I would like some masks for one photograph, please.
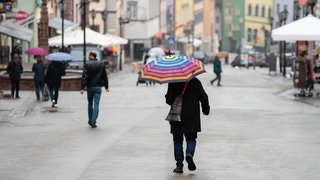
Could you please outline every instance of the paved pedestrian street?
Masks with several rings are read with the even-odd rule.
[[[222,87],[210,84],[210,80],[214,78],[211,64],[206,65],[207,72],[198,76],[209,96],[211,111],[209,116],[202,115],[202,132],[198,134],[197,144],[194,160],[197,166],[197,171],[189,171],[185,163],[183,174],[176,174],[172,172],[175,166],[172,137],[169,131],[169,125],[164,119],[170,107],[164,103],[167,84],[147,86],[143,84],[136,85],[138,74],[132,72],[130,66],[126,64],[121,71],[109,74],[110,90],[109,94],[103,91],[100,104],[100,112],[97,122],[97,128],[90,128],[87,123],[87,103],[86,94],[82,95],[77,91],[60,91],[57,111],[52,111],[50,102],[37,102],[35,93],[31,91],[22,91],[20,100],[0,99],[0,180],[95,180],[99,179],[114,180],[176,180],[180,179],[197,180],[273,180],[315,180],[320,179],[320,98],[315,96],[310,98],[299,98],[292,95],[299,90],[293,88],[292,79],[285,78],[280,75],[269,75],[267,68],[248,69],[244,68],[232,68],[228,65],[222,65]],[[317,84],[314,89],[320,90]]]

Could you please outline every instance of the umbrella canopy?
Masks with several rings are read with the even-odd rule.
[[[85,37],[86,35],[86,44],[95,44],[100,45],[106,47],[113,44],[112,43],[111,40],[106,36],[97,32],[94,31],[88,28],[86,28]],[[66,45],[83,44],[84,42],[84,33],[82,29],[75,29],[77,30],[65,32],[64,37],[64,44]],[[62,42],[62,36],[60,35],[58,36],[57,36],[50,38],[49,39],[48,44],[49,42],[49,46],[61,46]]]
[[[46,57],[47,60],[52,61],[70,61],[72,60],[72,56],[70,54],[62,52],[53,52],[55,53],[48,54]]]
[[[165,53],[163,49],[159,47],[154,47],[150,49],[147,54],[152,57],[157,57],[166,55],[165,54]]]
[[[128,43],[128,39],[123,38],[109,33],[106,33],[105,36],[110,40],[113,45],[123,45]]]
[[[220,52],[214,53],[212,57],[215,58],[217,56],[220,58],[218,59],[223,58],[224,58],[228,57],[229,53],[225,51]]]
[[[278,41],[311,41],[320,40],[320,31],[319,33],[320,27],[320,19],[315,17],[311,14],[307,16],[298,20],[292,22],[280,27],[273,30],[272,31],[272,36],[273,40]]]
[[[198,60],[192,57],[187,56],[183,56],[171,55],[169,56],[162,56],[152,61],[144,66],[140,72],[140,79],[145,80],[154,81],[159,83],[182,82],[186,82],[193,78],[193,77],[202,73],[206,71],[205,70],[203,64]]]
[[[31,55],[42,55],[40,56],[46,55],[48,54],[47,50],[43,49],[45,48],[37,47],[30,47],[32,48],[28,48],[25,52],[26,54]]]

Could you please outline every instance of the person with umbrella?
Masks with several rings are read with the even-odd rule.
[[[210,83],[212,86],[213,84],[217,79],[218,81],[217,86],[221,86],[221,76],[222,70],[221,63],[219,57],[220,56],[214,56],[213,65],[213,71],[216,75],[216,76],[212,81],[211,79]]]
[[[63,76],[66,74],[65,69],[65,65],[63,61],[50,60],[47,71],[45,77],[45,83],[46,83],[49,90],[50,98],[52,103],[52,107],[56,107],[58,102],[59,92],[59,88],[61,87],[61,83],[62,77]]]
[[[40,100],[40,91],[43,98],[44,89],[45,73],[45,69],[46,69],[45,65],[42,60],[40,55],[35,55],[34,58],[37,62],[33,64],[32,68],[32,72],[34,72],[34,78],[35,91],[37,100]]]
[[[181,122],[170,122],[170,131],[173,137],[174,151],[174,155],[176,162],[176,167],[172,172],[179,173],[183,173],[183,163],[184,159],[183,144],[183,139],[185,136],[186,142],[186,151],[185,158],[188,164],[188,170],[192,171],[196,170],[196,166],[193,159],[195,153],[197,133],[201,131],[200,118],[200,102],[203,114],[208,115],[210,111],[210,107],[208,97],[202,85],[200,80],[195,77],[193,77],[190,81],[186,82],[169,83],[166,96],[165,94],[166,102],[168,105],[172,105],[176,96],[180,95],[184,91],[183,95],[181,115]]]
[[[172,172],[179,173],[183,173],[183,162],[185,157],[188,164],[188,169],[192,171],[196,170],[196,166],[193,160],[196,144],[197,133],[201,131],[200,120],[200,102],[203,114],[209,115],[210,111],[210,107],[208,97],[200,81],[195,76],[205,72],[202,62],[192,57],[175,55],[172,54],[167,56],[162,56],[146,65],[140,72],[141,79],[155,81],[159,83],[169,83],[165,99],[168,105],[172,106],[176,98],[182,96],[182,107],[180,115],[180,121],[177,122],[169,121],[170,127],[170,131],[173,137],[174,151],[174,155],[176,162],[176,167]],[[183,147],[183,137],[185,137],[187,142],[186,154],[184,156]]]
[[[19,93],[20,87],[20,83],[21,75],[23,71],[23,66],[21,62],[19,54],[14,54],[13,57],[13,59],[8,63],[7,68],[6,70],[9,75],[9,77],[11,84],[11,97],[14,98],[20,98]]]

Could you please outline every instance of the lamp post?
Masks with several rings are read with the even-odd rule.
[[[273,24],[273,20],[274,20],[273,16],[271,16],[268,18],[270,27],[269,35],[269,39],[268,43],[269,47],[269,52],[270,50],[270,49],[273,43],[272,38],[271,34],[272,35]]]
[[[239,22],[239,58],[241,62],[242,48],[242,36],[243,32],[242,31],[243,23],[243,19],[244,18],[240,17]]]
[[[287,42],[283,41],[280,43],[283,44],[283,49],[282,56],[283,58],[282,57],[283,61],[283,75],[285,78],[286,74],[286,43]],[[288,16],[288,12],[286,8],[281,12],[280,13],[280,25],[285,25],[286,23],[287,18]]]
[[[62,25],[61,29],[62,41],[61,47],[64,51],[64,14],[66,7],[66,3],[65,5],[64,0],[60,0],[59,5],[59,6],[61,13],[62,24],[61,27]]]
[[[85,67],[86,61],[86,12],[87,4],[90,2],[87,0],[81,0],[80,13],[81,11],[82,21],[83,37],[84,41],[83,46],[83,68]]]
[[[310,14],[314,15],[314,6],[316,5],[317,1],[318,0],[308,0],[307,3],[308,10],[307,10]]]
[[[126,24],[130,22],[128,18],[125,18],[119,17],[120,33],[120,37],[123,37],[123,24]],[[121,43],[120,48],[120,52],[119,67],[120,72],[122,69],[122,56],[123,46]]]
[[[107,32],[107,23],[108,15],[108,11],[109,10],[105,9],[104,10],[102,13],[102,18],[104,22],[104,34],[108,33]]]
[[[95,27],[94,20],[96,17],[96,13],[95,9],[92,9],[90,13],[91,15],[92,22],[92,26],[91,29],[94,30],[95,30]]]

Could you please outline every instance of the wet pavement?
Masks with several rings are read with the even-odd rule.
[[[169,124],[163,119],[170,108],[164,102],[167,84],[151,86],[140,84],[136,87],[137,74],[132,72],[129,65],[125,65],[123,71],[109,74],[110,93],[103,92],[100,107],[100,114],[98,120],[98,128],[94,129],[87,126],[86,96],[74,91],[61,91],[57,111],[52,111],[49,102],[36,101],[35,93],[30,91],[21,91],[21,99],[0,99],[0,179],[66,179],[70,180],[77,179],[83,180],[92,179],[160,179],[191,179],[195,180],[220,179],[267,179],[320,179],[320,173],[320,119],[320,98],[315,96],[310,98],[293,97],[299,90],[292,88],[292,79],[284,78],[280,75],[268,75],[268,69],[263,68],[249,69],[238,69],[223,65],[222,87],[211,86],[209,82],[214,76],[211,65],[206,65],[207,72],[199,76],[209,96],[211,107],[211,112],[209,116],[202,116],[202,132],[199,133],[197,147],[194,159],[197,166],[197,171],[189,171],[185,165],[184,174],[174,174],[172,171],[175,166],[172,147],[172,138],[169,132]],[[320,88],[317,84],[314,89],[319,90]]]

